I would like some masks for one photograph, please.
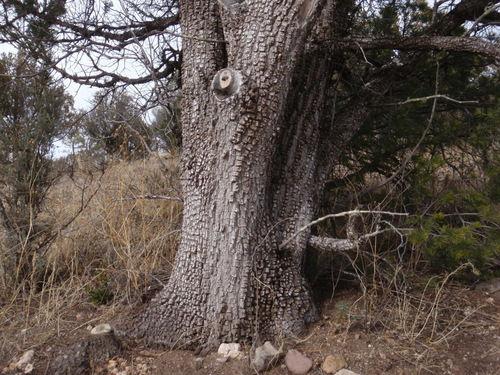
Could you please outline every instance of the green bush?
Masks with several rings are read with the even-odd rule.
[[[106,271],[102,271],[96,270],[96,275],[89,280],[84,286],[85,293],[89,297],[91,302],[95,304],[106,304],[112,300],[113,296],[111,292],[109,291],[108,282],[110,278]]]
[[[415,229],[410,235],[410,239],[413,244],[422,249],[424,257],[434,269],[449,268],[455,268],[466,262],[470,262],[479,270],[485,271],[490,269],[491,264],[490,260],[500,257],[500,213],[495,203],[487,193],[493,189],[499,189],[491,186],[494,181],[490,180],[481,190],[456,188],[445,191],[435,202],[432,209],[435,213],[429,215],[412,218],[412,224]]]

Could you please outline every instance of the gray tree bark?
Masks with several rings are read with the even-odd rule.
[[[314,1],[250,2],[218,8],[216,1],[181,1],[184,58],[183,77],[183,184],[185,205],[182,238],[172,276],[168,285],[151,304],[143,319],[148,342],[170,346],[204,343],[207,348],[223,342],[297,332],[317,314],[301,273],[301,262],[307,238],[301,234],[286,250],[278,250],[279,243],[309,221],[314,213],[318,190],[316,177],[321,130],[318,113],[323,103],[327,78],[323,72],[329,62],[329,51],[321,50],[313,41],[332,32],[330,23],[333,2]],[[237,82],[237,89],[226,91],[230,79]],[[218,71],[228,68],[216,77]]]
[[[263,339],[296,333],[317,315],[302,273],[302,264],[307,243],[323,248],[338,246],[338,242],[322,241],[305,230],[282,246],[286,239],[312,221],[318,211],[327,177],[336,161],[374,105],[395,84],[403,81],[421,55],[411,52],[383,67],[338,111],[333,121],[323,121],[322,115],[338,46],[325,42],[341,35],[349,2],[332,0],[236,1],[180,0],[183,36],[182,107],[183,130],[182,179],[184,198],[183,232],[172,275],[168,284],[141,317],[139,329],[149,344],[211,349],[222,342]],[[467,16],[461,7],[434,28],[433,34],[448,33]]]

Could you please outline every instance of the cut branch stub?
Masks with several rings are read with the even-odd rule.
[[[90,337],[89,356],[90,364],[93,369],[99,368],[105,366],[108,360],[120,353],[120,345],[114,334],[112,327],[108,324],[100,324],[92,329],[90,333]]]
[[[241,77],[240,73],[230,68],[226,68],[219,71],[215,76],[212,82],[212,89],[215,95],[218,100],[223,100],[228,98],[238,91],[241,85]]]

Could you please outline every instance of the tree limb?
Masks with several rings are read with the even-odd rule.
[[[408,216],[408,213],[398,213],[386,211],[362,210],[355,209],[355,210],[348,211],[335,214],[330,214],[322,217],[309,223],[301,228],[291,236],[280,244],[278,248],[281,250],[285,247],[296,237],[305,230],[317,224],[330,218],[335,218],[339,217],[355,215],[364,214],[381,214],[395,216]]]
[[[339,252],[343,251],[356,250],[361,242],[363,243],[370,238],[378,235],[385,232],[389,231],[391,229],[383,229],[360,236],[358,239],[340,239],[327,237],[317,236],[311,236],[308,241],[309,245],[319,250],[334,252]]]
[[[349,50],[353,51],[361,48],[365,50],[382,49],[411,50],[421,51],[438,50],[443,51],[466,52],[475,53],[500,59],[500,46],[495,43],[491,43],[479,38],[468,37],[438,36],[407,37],[393,36],[377,36],[371,37],[352,36],[341,39],[334,40],[340,50]]]

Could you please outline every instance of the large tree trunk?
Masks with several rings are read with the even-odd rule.
[[[278,250],[278,244],[312,219],[323,183],[317,180],[319,147],[323,129],[318,124],[328,76],[325,71],[330,59],[329,51],[321,49],[314,40],[330,32],[332,2],[327,6],[321,1],[250,2],[234,5],[227,9],[213,1],[180,1],[184,39],[183,96],[183,184],[185,205],[182,237],[173,273],[168,285],[152,303],[144,317],[146,338],[151,343],[170,345],[202,344],[208,348],[219,343],[296,332],[317,314],[301,273],[301,264],[307,241],[307,233],[296,238],[288,247]],[[212,81],[219,70],[227,67],[233,69],[224,71],[233,80],[241,81],[235,93],[212,90]]]
[[[168,284],[143,314],[140,327],[148,343],[170,346],[198,346],[209,350],[219,343],[273,337],[299,332],[316,314],[312,299],[303,277],[302,264],[307,244],[333,248],[336,241],[322,241],[306,230],[292,237],[317,215],[327,176],[341,153],[370,112],[371,108],[391,87],[404,79],[423,55],[419,52],[400,53],[394,61],[379,68],[328,121],[322,118],[337,48],[343,48],[338,44],[324,42],[342,36],[344,16],[352,2],[332,0],[243,1],[239,0],[180,0],[183,35],[183,126],[182,179],[185,202],[182,237],[173,272]],[[467,6],[477,1],[465,0],[430,29],[431,35],[447,35],[467,18]],[[347,241],[338,246],[351,246]]]

